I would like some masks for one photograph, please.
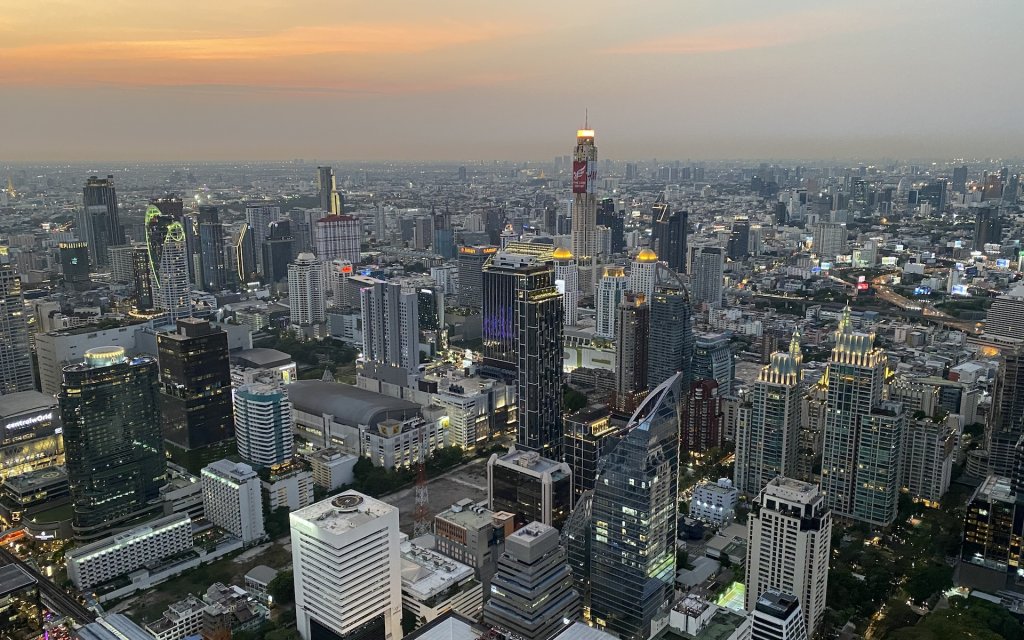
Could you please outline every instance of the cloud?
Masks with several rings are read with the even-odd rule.
[[[684,33],[640,41],[605,49],[602,53],[635,55],[654,54],[693,54],[733,52],[783,46],[866,29],[871,25],[865,18],[851,12],[832,9],[814,9],[806,11],[752,21],[703,27]]]

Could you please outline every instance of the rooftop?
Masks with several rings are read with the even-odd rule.
[[[288,386],[288,394],[296,410],[317,415],[327,414],[333,416],[337,422],[352,426],[366,425],[374,428],[378,422],[389,418],[404,420],[420,416],[420,405],[408,401],[362,389],[354,386],[317,380],[299,380]]]
[[[821,494],[818,485],[780,476],[769,482],[764,490],[765,494],[789,500],[793,500],[803,503],[809,503]]]
[[[436,515],[445,520],[462,526],[468,529],[479,529],[493,523],[495,513],[485,507],[486,501],[476,504],[467,498],[458,502],[448,509]]]
[[[32,390],[7,394],[3,396],[3,402],[0,402],[0,419],[3,419],[34,411],[56,408],[57,403],[54,397],[37,391]]]
[[[240,364],[244,366],[261,367],[266,367],[279,366],[288,363],[292,361],[292,357],[288,354],[275,349],[265,348],[253,348],[239,351],[231,355],[231,361],[236,364]]]
[[[260,584],[269,584],[279,573],[277,570],[265,565],[257,565],[245,574],[245,579],[253,581]]]
[[[317,528],[339,536],[358,527],[396,511],[395,507],[355,491],[350,490],[291,513],[291,517],[302,520]]]
[[[62,466],[58,465],[56,466],[44,468],[23,473],[19,475],[9,477],[4,481],[4,485],[19,493],[23,493],[55,484],[68,483],[67,470]]]
[[[411,633],[404,636],[404,640],[478,640],[486,635],[488,631],[467,618],[453,611],[449,611],[428,624]]]
[[[401,550],[402,564],[401,576],[404,590],[411,593],[421,600],[425,600],[472,576],[474,569],[436,552],[407,541],[402,544]]]
[[[15,564],[0,566],[0,595],[6,595],[13,592],[36,583],[36,580],[31,576],[21,567]]]

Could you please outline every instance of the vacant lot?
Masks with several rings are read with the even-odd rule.
[[[475,459],[428,482],[430,514],[432,516],[448,508],[454,503],[464,498],[468,498],[476,502],[487,499],[486,459]],[[415,487],[409,487],[380,499],[399,508],[400,527],[403,532],[411,535],[413,529],[415,505]]]

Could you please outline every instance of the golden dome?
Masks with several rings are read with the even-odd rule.
[[[635,261],[643,263],[650,263],[657,262],[658,256],[652,250],[648,248],[644,248],[635,256]]]
[[[552,258],[556,260],[569,260],[573,258],[572,253],[567,249],[563,247],[559,247],[552,252]]]

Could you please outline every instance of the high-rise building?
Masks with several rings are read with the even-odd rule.
[[[360,260],[360,246],[362,231],[361,221],[352,215],[335,214],[320,219],[315,223],[314,240],[317,258],[322,262],[328,262],[336,258],[340,258],[358,264]]]
[[[777,477],[769,482],[755,500],[748,521],[748,537],[746,567],[747,576],[745,610],[754,611],[759,598],[772,589],[795,595],[801,606],[808,635],[812,635],[819,627],[825,613],[832,526],[832,515],[818,486],[783,477]]]
[[[519,289],[531,290],[553,285],[554,273],[551,265],[553,248],[549,245],[545,245],[517,242],[493,254],[483,267],[482,280],[483,315],[482,322],[484,370],[491,375],[513,379],[518,368],[519,340],[517,305]]]
[[[989,456],[990,474],[1011,477],[1016,444],[1024,433],[1024,371],[1024,344],[1016,341],[1002,349],[992,397],[991,415],[986,433],[986,439]],[[1002,296],[995,302],[1000,302],[1006,296]]]
[[[686,271],[687,255],[688,212],[684,210],[673,211],[660,195],[658,200],[652,207],[653,228],[652,237],[652,246],[656,254],[675,272],[682,273]]]
[[[597,253],[597,149],[595,145],[595,135],[593,129],[585,128],[577,131],[577,142],[573,156],[572,187],[573,195],[571,236],[572,234],[572,252],[587,275],[583,284],[585,292],[593,292],[593,281],[596,277],[595,261]]]
[[[238,455],[248,462],[258,467],[270,467],[292,459],[295,452],[292,405],[284,388],[278,385],[251,383],[235,388],[232,393],[234,409],[235,433]]]
[[[827,371],[828,381],[823,438],[822,487],[828,507],[838,516],[854,518],[865,515],[859,511],[855,502],[856,488],[863,482],[859,478],[858,461],[863,439],[871,437],[864,433],[873,407],[881,401],[883,382],[887,360],[884,350],[875,346],[875,334],[855,332],[851,326],[850,311],[847,307],[840,321]]]
[[[498,562],[498,567],[491,582],[491,596],[484,606],[483,617],[485,624],[503,630],[512,637],[528,640],[549,640],[580,615],[580,597],[573,586],[573,578],[566,561],[565,550],[559,545],[559,534],[556,529],[538,522],[531,522],[506,538],[504,552]]]
[[[88,244],[90,264],[94,268],[109,265],[108,247],[125,244],[124,231],[119,219],[118,202],[112,174],[105,179],[92,176],[88,178],[83,190],[83,209],[77,217],[78,239]]]
[[[300,253],[288,268],[288,274],[290,321],[293,326],[302,327],[314,327],[326,321],[325,293],[323,282],[323,268],[319,260],[312,253]]]
[[[288,272],[288,266],[297,256],[295,249],[296,243],[292,233],[290,220],[283,219],[272,222],[268,225],[268,235],[261,248],[262,256],[262,263],[264,267],[264,282],[271,284],[276,284],[286,280]]]
[[[343,213],[342,200],[341,195],[337,189],[335,172],[331,166],[318,166],[318,194],[320,205],[320,209],[330,214],[339,214]]]
[[[165,312],[169,321],[173,322],[180,318],[191,316],[192,311],[188,271],[188,256],[186,244],[185,230],[181,222],[166,214],[161,213],[155,205],[149,205],[145,217],[145,227],[151,279],[155,306]]]
[[[351,490],[290,513],[297,625],[302,640],[338,639],[355,640],[400,640],[403,633],[401,625],[402,612],[400,538],[398,508]]]
[[[260,275],[264,274],[260,249],[268,236],[270,223],[280,218],[280,207],[256,203],[246,203],[245,216],[248,227],[248,245],[245,250],[252,256],[252,263]]]
[[[695,343],[693,328],[692,308],[688,293],[681,285],[677,288],[658,287],[649,302],[650,310],[650,328],[648,354],[648,369],[647,380],[649,388],[656,387],[676,373],[681,371],[683,388],[688,390],[692,377],[692,365]]]
[[[537,521],[561,529],[573,507],[573,491],[571,470],[566,463],[545,458],[534,451],[512,449],[505,455],[493,454],[488,462],[488,508],[496,512],[500,511],[513,514],[515,527],[521,527],[530,522]]]
[[[611,422],[609,408],[603,404],[580,410],[564,417],[563,452],[564,459],[571,469],[574,497],[577,503],[584,492],[593,489],[596,480],[600,458],[612,448],[616,442],[621,429]]]
[[[634,293],[641,294],[648,300],[653,294],[657,278],[658,258],[654,251],[645,248],[640,250],[631,263],[629,278],[629,290]]]
[[[731,394],[735,371],[735,362],[731,346],[729,335],[722,333],[717,334],[697,334],[695,338],[692,372],[694,380],[706,379],[715,380],[718,384],[720,395],[725,396]]]
[[[262,268],[256,256],[254,233],[248,222],[242,222],[232,236],[229,256],[232,260],[229,280],[242,284],[255,281],[258,277],[258,273]]]
[[[973,239],[973,249],[980,251],[984,250],[984,245],[990,243],[997,244],[1001,242],[1003,227],[1003,220],[998,207],[990,202],[973,208],[975,223]]]
[[[931,507],[939,507],[941,499],[950,486],[952,469],[959,439],[958,435],[959,417],[955,414],[950,414],[946,420],[941,420],[928,418],[910,421],[906,424],[901,451],[902,486],[914,500]]]
[[[109,347],[88,350],[83,363],[68,366],[63,369],[64,380],[58,400],[63,426],[66,460],[73,509],[72,518],[75,537],[80,540],[94,540],[127,527],[139,520],[162,513],[159,490],[163,483],[166,465],[162,443],[157,359],[146,356],[127,358],[122,347]]]
[[[609,249],[612,254],[618,254],[625,251],[624,215],[617,210],[615,200],[611,198],[604,198],[598,203],[597,218],[597,225],[608,229],[610,233],[610,245]],[[551,233],[558,233],[557,227]]]
[[[696,247],[693,259],[693,269],[691,287],[694,305],[699,305],[703,303],[713,306],[721,306],[722,302],[724,278],[724,262],[725,256],[722,247]]]
[[[415,291],[404,290],[401,284],[394,282],[379,282],[360,291],[360,302],[362,317],[363,357],[368,361],[403,369],[410,373],[417,372],[420,363],[419,342],[419,322],[418,299]]]
[[[751,640],[808,640],[808,635],[799,599],[794,595],[776,590],[768,590],[757,598],[752,614]]]
[[[79,241],[80,242],[62,242],[58,244],[62,274],[65,285],[76,290],[87,289],[90,283],[89,272],[89,256],[87,243]]]
[[[869,413],[862,417],[856,454],[856,484],[854,490],[853,518],[877,527],[886,527],[894,522],[898,514],[898,500],[903,478],[901,456],[907,419],[907,415],[901,402],[881,401],[872,407]]]
[[[697,379],[692,382],[684,401],[680,444],[683,451],[689,453],[703,454],[722,445],[724,416],[722,410],[722,398],[718,384],[715,380]]]
[[[551,254],[554,261],[555,283],[562,295],[563,317],[564,325],[568,327],[575,326],[577,322],[577,313],[580,297],[579,271],[577,261],[569,250],[562,248],[558,248]]]
[[[951,185],[955,193],[956,192],[962,194],[966,193],[966,184],[968,172],[966,166],[961,166],[959,167],[954,167],[952,174]]]
[[[228,276],[225,260],[225,250],[224,229],[219,219],[219,209],[215,206],[204,205],[199,207],[197,219],[198,221],[200,252],[200,287],[207,292],[219,292],[227,286]]]
[[[727,252],[730,259],[735,260],[742,260],[749,254],[750,236],[750,222],[748,218],[744,217],[734,219],[728,242]]]
[[[552,279],[553,273],[549,267],[519,279],[516,293],[517,361],[517,446],[534,451],[551,460],[561,460],[562,430],[561,402],[563,349],[562,344],[563,323],[562,318],[562,299]]]
[[[673,603],[676,566],[676,542],[678,489],[679,427],[679,386],[681,375],[676,374],[655,388],[633,414],[620,441],[601,461],[593,497],[591,526],[590,619],[595,626],[626,640],[645,640],[652,634],[651,623]]]
[[[647,375],[648,371],[648,356],[650,325],[650,310],[644,295],[634,292],[626,292],[619,306],[616,327],[616,359],[615,369],[616,391],[614,405],[616,411],[629,416],[648,391]]]
[[[13,265],[9,264],[7,247],[0,246],[0,396],[21,391],[30,391],[35,389],[33,367],[28,328],[28,324],[21,279]]]
[[[599,282],[596,294],[596,321],[595,336],[610,340],[615,339],[616,329],[616,319],[620,302],[628,287],[629,282],[623,267],[612,266],[604,268],[602,277]]]
[[[243,543],[248,544],[265,537],[260,477],[249,465],[223,459],[212,462],[201,470],[202,493],[205,518],[215,525],[231,533],[241,539]]]
[[[749,495],[756,495],[776,476],[796,477],[797,469],[801,419],[801,388],[803,358],[799,343],[799,333],[794,333],[787,352],[774,352],[769,363],[761,368],[751,394],[749,420],[740,421],[736,442],[736,454],[734,476],[736,489]]]
[[[227,333],[204,319],[183,318],[178,320],[175,329],[157,334],[157,344],[160,375],[162,419],[165,443],[173,458],[194,473],[210,462],[231,455],[234,451],[234,422],[232,413],[230,364]]]
[[[812,226],[812,250],[820,257],[832,259],[845,252],[847,246],[847,228],[844,223],[832,222],[820,222]]]
[[[455,233],[452,227],[450,213],[447,207],[440,213],[435,213],[433,217],[433,251],[448,260],[456,257]]]
[[[475,309],[481,309],[483,302],[483,269],[485,264],[498,249],[496,246],[484,245],[477,246],[459,246],[457,259],[459,288],[458,293],[458,305]]]

